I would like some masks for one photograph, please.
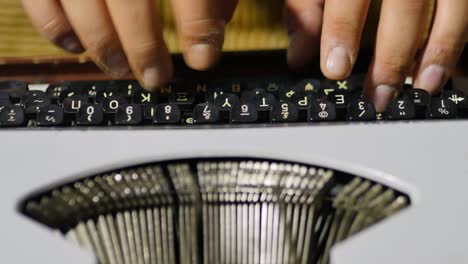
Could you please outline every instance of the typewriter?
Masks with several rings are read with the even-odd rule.
[[[323,78],[317,66],[308,67],[306,71],[291,73],[284,64],[284,51],[227,53],[218,67],[208,72],[196,72],[188,69],[179,57],[175,57],[176,75],[173,82],[153,93],[147,92],[133,80],[69,80],[41,83],[7,80],[0,82],[0,129],[3,189],[0,193],[1,219],[0,257],[14,263],[380,263],[460,263],[468,259],[466,248],[468,232],[463,226],[468,220],[466,201],[468,144],[462,137],[468,130],[468,80],[463,77],[454,77],[440,95],[432,96],[408,83],[402,93],[392,101],[384,113],[377,113],[371,102],[361,95],[366,62],[359,62],[354,73],[347,80],[333,81]]]

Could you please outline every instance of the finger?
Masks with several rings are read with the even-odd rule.
[[[224,40],[224,31],[226,24],[231,17],[236,5],[237,0],[227,0],[223,1],[215,0],[172,0],[172,3],[181,46],[186,63],[191,67],[198,70],[204,70],[214,65],[218,60],[221,53],[222,47]]]
[[[107,0],[107,4],[114,24],[119,36],[133,71],[145,88],[152,90],[161,85],[169,81],[172,76],[173,68],[169,52],[165,44],[162,33],[162,28],[154,0],[135,0],[131,1],[125,0]]]
[[[57,0],[21,0],[26,11],[29,15],[32,23],[39,33],[58,46],[72,53],[80,53],[84,51],[84,49],[66,17],[60,4]]]
[[[289,47],[287,53],[287,60],[290,67],[294,69],[300,68],[312,60],[313,57],[318,54],[320,45],[320,39],[322,27],[323,10],[324,0],[289,0],[286,2],[285,11],[286,23],[290,40]]]
[[[362,32],[366,19],[370,3],[370,0],[328,0],[325,2],[324,19],[321,42],[321,67],[322,71],[327,78],[337,80],[346,78],[350,73],[358,55],[360,41]]]
[[[465,41],[468,37],[468,20],[466,16],[468,12],[468,1],[464,0],[449,0],[445,1],[439,1],[431,34],[427,45],[423,52],[418,64],[419,66],[416,71],[414,86],[420,88],[424,89],[433,94],[439,92],[448,79],[456,65],[457,61],[461,54],[465,45]]]
[[[104,2],[100,0],[61,0],[62,6],[68,18],[76,33],[94,61],[99,66],[106,72],[116,77],[121,77],[129,72],[129,67],[125,56]]]
[[[376,110],[380,112],[384,111],[387,104],[401,88],[413,62],[423,34],[424,26],[427,20],[428,4],[427,0],[384,0],[382,6],[381,15],[377,35],[375,53],[368,74],[364,90],[364,94],[375,104]]]

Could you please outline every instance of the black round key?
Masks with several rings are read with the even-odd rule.
[[[178,105],[176,104],[159,104],[156,106],[154,118],[154,123],[161,124],[177,124],[181,122],[181,118],[182,114],[180,109]]]
[[[239,104],[240,100],[238,96],[234,94],[230,93],[222,93],[224,94],[219,94],[214,100],[215,105],[217,106],[219,110],[224,111],[231,111],[234,106],[238,104]]]
[[[282,87],[279,91],[278,97],[280,101],[292,101],[293,99],[297,94],[297,93],[301,92],[297,87],[291,86],[284,86],[286,87]]]
[[[258,111],[270,111],[273,107],[278,101],[275,96],[271,93],[259,88],[255,88],[243,92],[241,96],[241,100],[242,102],[254,104],[257,108]]]
[[[181,106],[182,107],[187,107],[192,106],[195,102],[196,98],[194,93],[190,91],[177,91],[179,92],[172,93],[169,97],[169,102],[172,104],[177,104]]]
[[[321,99],[314,102],[309,106],[308,115],[308,120],[311,121],[332,121],[336,120],[337,115],[336,112],[336,108],[334,104],[329,101],[324,99]]]
[[[271,121],[274,122],[294,122],[298,121],[299,116],[299,112],[297,107],[295,104],[288,102],[283,102],[276,105],[275,106],[272,111],[271,116]]]
[[[232,111],[231,112],[231,122],[234,123],[249,123],[256,122],[258,119],[258,112],[254,104],[242,102],[235,107],[234,107]]]
[[[257,85],[252,85],[251,89],[252,88],[259,88],[263,90],[268,93],[278,94],[280,90],[288,86],[291,86],[291,83],[287,80],[275,78],[268,79],[267,77],[267,80],[263,81],[257,83]]]
[[[278,101],[274,95],[270,93],[263,93],[263,94],[256,96],[253,102],[256,107],[258,111],[270,111],[278,102]]]
[[[28,93],[28,85],[26,82],[20,81],[16,81],[12,80],[14,81],[0,81],[0,93],[4,93],[9,94],[10,97],[14,100],[19,100],[20,98]]]
[[[115,115],[115,119],[114,120],[116,125],[138,125],[142,123],[143,119],[143,115],[142,110],[140,105],[134,104],[123,104],[119,106]]]
[[[254,88],[252,89],[246,90],[241,93],[241,101],[245,102],[246,101],[252,102],[259,96],[266,94],[266,92],[264,89],[258,88]]]
[[[12,102],[8,94],[4,93],[0,93],[0,106],[4,106],[11,105],[12,103]]]
[[[324,80],[321,85],[321,89],[324,94],[327,95],[331,93],[336,91],[349,92],[353,92],[359,90],[363,86],[364,78],[365,80],[365,75],[353,75],[348,78],[344,80],[333,81],[331,80]]]
[[[203,103],[195,106],[193,112],[193,123],[196,124],[211,123],[215,123],[219,121],[220,117],[218,108],[215,104],[211,103]]]
[[[136,104],[157,104],[158,102],[158,95],[155,93],[150,92],[142,89],[137,89],[139,90],[134,91],[132,97],[132,102]]]
[[[100,104],[101,104],[103,109],[104,113],[109,114],[117,113],[116,112],[120,105],[127,104],[128,102],[126,98],[121,96],[109,96],[103,98]]]
[[[347,120],[352,121],[367,121],[376,120],[376,113],[374,105],[369,101],[367,99],[361,98],[360,99],[356,99],[351,101],[348,106],[347,115]]]
[[[435,97],[431,99],[431,103],[430,105],[428,114],[429,118],[434,119],[453,119],[457,117],[457,108],[456,104],[452,101],[446,98],[442,97]]]
[[[119,80],[111,83],[110,87],[118,91],[118,95],[130,99],[135,91],[143,89],[137,81],[131,81]]]
[[[141,106],[143,114],[143,120],[149,122],[149,121],[152,123],[155,117],[156,109],[156,105],[148,104],[145,104],[141,105]]]
[[[412,100],[414,105],[417,107],[422,107],[424,108],[428,106],[430,102],[431,98],[430,94],[426,91],[422,89],[416,88],[412,89],[409,89],[405,90],[405,94]]]
[[[68,89],[69,89],[70,85],[70,83],[66,82],[60,82],[62,83],[50,84],[46,90],[46,95],[55,101],[58,101],[61,94],[63,92]]]
[[[344,90],[336,90],[328,94],[327,98],[333,103],[334,103],[337,109],[346,109],[350,102],[354,100],[360,96],[357,93]]]
[[[386,114],[386,118],[392,120],[404,120],[413,119],[417,116],[416,115],[415,107],[413,102],[410,98],[406,97],[401,97],[403,98],[397,98],[392,100],[388,105],[385,112]]]
[[[231,79],[229,80],[225,80],[223,83],[223,91],[236,94],[239,94],[244,90],[248,89],[248,85],[246,81],[235,79]]]
[[[59,96],[58,98],[58,102],[59,104],[63,104],[66,98],[68,98],[74,96],[84,96],[85,94],[82,86],[74,86],[70,85],[68,88],[61,91]],[[87,98],[86,101],[88,100]]]
[[[50,105],[51,101],[51,99],[47,96],[45,92],[41,91],[31,91],[27,93],[27,94],[23,96],[21,100],[23,105],[25,109],[26,114],[34,114],[38,112],[41,107],[44,107]]]
[[[22,107],[15,105],[12,105],[8,106],[4,106],[4,107],[0,109],[0,127],[19,126],[23,125],[25,122],[25,115],[24,110]]]
[[[87,97],[83,95],[73,95],[69,97],[66,97],[63,101],[63,102],[62,106],[65,113],[77,113],[82,106],[87,103],[88,103],[88,97]]]
[[[102,103],[105,98],[111,97],[116,98],[116,97],[120,97],[122,95],[115,89],[112,88],[114,87],[106,87],[104,88],[98,89],[96,93],[95,100],[98,103]]]
[[[64,114],[63,110],[60,106],[56,105],[50,105],[40,109],[36,117],[37,125],[40,126],[55,126],[64,124]]]
[[[452,89],[453,90],[444,90],[442,93],[442,98],[446,98],[454,103],[459,109],[462,108],[468,108],[468,99],[466,95],[462,92],[461,91]]]
[[[227,93],[227,91],[224,91],[222,85],[215,83],[216,84],[212,84],[206,88],[206,93],[205,91],[204,96],[202,96],[199,94],[198,94],[200,98],[205,98],[203,99],[207,102],[214,102],[214,101],[218,96],[222,94]]]
[[[308,92],[298,92],[292,99],[291,101],[296,105],[298,109],[305,110],[307,110],[311,104],[317,100],[316,96],[312,93]]]
[[[76,124],[79,125],[88,126],[101,125],[104,121],[104,114],[101,106],[97,104],[91,104],[87,103],[82,105],[82,106],[76,114]]]
[[[321,85],[320,81],[316,79],[312,79],[308,78],[309,79],[303,79],[298,82],[295,86],[298,89],[295,89],[299,92],[310,93],[318,93],[321,89]]]

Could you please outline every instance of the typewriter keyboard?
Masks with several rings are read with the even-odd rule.
[[[307,123],[343,121],[347,122],[362,121],[396,120],[447,119],[462,119],[468,117],[468,102],[464,93],[455,89],[447,89],[439,96],[431,96],[423,90],[409,87],[389,104],[384,113],[377,113],[372,103],[362,96],[362,76],[353,76],[347,80],[339,81],[332,81],[309,78],[296,79],[276,76],[272,78],[245,79],[241,78],[219,82],[194,81],[189,83],[175,82],[152,93],[145,90],[134,81],[68,81],[37,89],[22,81],[8,81],[0,82],[0,127],[73,126],[150,126],[173,125],[224,124]]]
[[[358,63],[355,68],[355,73],[345,80],[331,81],[323,77],[315,64],[300,73],[290,73],[284,62],[283,52],[244,52],[224,55],[218,67],[208,72],[197,72],[187,68],[180,57],[174,57],[176,75],[173,82],[152,93],[145,90],[134,80],[104,81],[65,81],[49,84],[31,84],[21,81],[0,81],[0,128],[11,127],[72,127],[107,126],[175,126],[190,127],[208,124],[234,126],[241,124],[283,124],[300,123],[305,125],[317,123],[398,120],[450,119],[461,119],[468,118],[468,101],[464,90],[458,85],[449,84],[440,95],[432,96],[423,90],[406,85],[403,92],[391,102],[383,113],[377,113],[372,103],[362,96],[362,89],[368,62]]]

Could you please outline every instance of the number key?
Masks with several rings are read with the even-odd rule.
[[[103,123],[104,119],[104,113],[101,106],[97,104],[91,104],[87,103],[82,105],[82,106],[76,114],[76,124],[79,125],[91,126],[94,125],[100,125]]]
[[[258,119],[258,112],[254,104],[248,103],[242,103],[234,107],[234,108],[231,113],[231,122],[236,123],[247,123],[256,122]]]
[[[278,104],[273,108],[271,120],[273,122],[294,122],[298,121],[299,116],[299,112],[297,107],[293,103],[285,102],[283,103]]]
[[[337,115],[336,114],[336,108],[334,104],[333,104],[329,101],[322,99],[321,99],[314,102],[309,106],[308,113],[308,120],[311,121],[332,121],[336,120]]]
[[[123,104],[119,106],[115,115],[115,119],[114,120],[116,125],[137,125],[142,123],[143,119],[143,115],[142,110],[140,105],[134,104]]]
[[[154,123],[161,124],[176,124],[181,122],[181,112],[179,106],[176,104],[158,104],[156,107],[154,119]]]
[[[349,106],[348,107],[347,120],[352,121],[368,121],[375,120],[376,118],[376,113],[374,105],[369,101],[365,99],[361,98],[362,99],[356,99],[350,102]]]
[[[387,107],[386,112],[386,118],[392,120],[401,120],[414,119],[416,116],[415,107],[413,102],[410,98],[404,97],[402,98],[397,98],[391,101]]]
[[[456,104],[452,101],[446,98],[440,97],[442,98],[438,98],[434,97],[436,98],[432,98],[429,110],[428,116],[433,119],[453,119],[457,117],[457,109]]]
[[[196,123],[214,123],[219,121],[219,111],[216,105],[212,103],[202,103],[204,104],[199,104],[194,107],[193,116],[193,122]]]

